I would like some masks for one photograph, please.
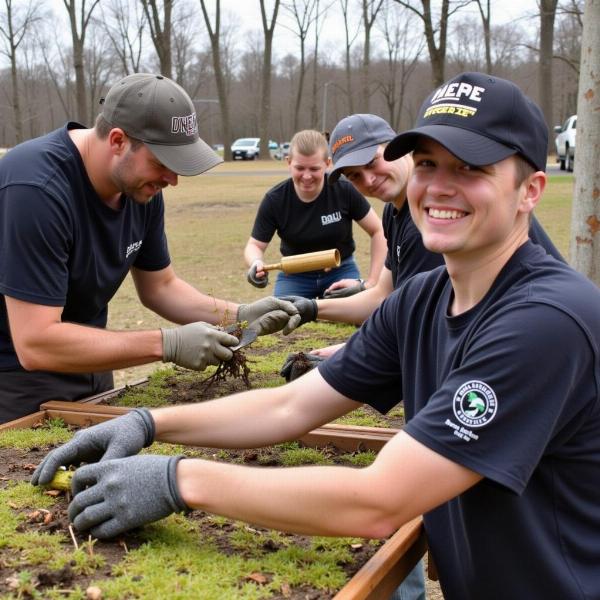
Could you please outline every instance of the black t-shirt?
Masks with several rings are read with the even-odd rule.
[[[318,366],[325,380],[342,394],[384,412],[404,398],[408,434],[441,455],[482,475],[485,479],[466,492],[425,515],[426,530],[446,600],[582,598],[600,598],[600,569],[597,562],[600,545],[600,290],[588,280],[529,241],[513,255],[482,300],[470,310],[458,316],[447,316],[453,292],[445,267],[417,275],[390,295],[343,349]]]
[[[444,264],[443,254],[431,252],[424,247],[421,235],[411,217],[407,202],[405,201],[399,210],[391,203],[387,203],[384,209],[382,217],[383,230],[386,237],[388,250],[385,262],[385,267],[390,270],[392,275],[393,287],[396,288],[403,284],[407,279],[417,273],[428,271]]]
[[[79,153],[68,134],[68,129],[81,128],[77,123],[69,123],[65,127],[15,147],[0,162],[0,315],[0,370],[16,369],[19,365],[9,333],[4,295],[36,304],[64,307],[61,320],[104,328],[107,320],[107,305],[132,266],[149,271],[165,268],[170,262],[164,230],[164,208],[162,194],[158,194],[147,204],[141,205],[127,197],[122,198],[121,210],[112,210],[99,198],[89,180]]]
[[[291,178],[277,185],[267,192],[259,207],[251,235],[256,240],[266,243],[270,242],[276,231],[281,239],[280,249],[282,256],[286,256],[337,248],[343,260],[354,253],[355,245],[352,235],[352,220],[359,221],[367,215],[371,207],[367,200],[348,182],[340,180],[331,186],[328,182],[326,173],[323,189],[317,198],[311,202],[304,202],[298,198]]]
[[[407,201],[399,210],[391,203],[387,203],[383,211],[382,222],[388,250],[385,263],[385,267],[391,271],[394,289],[399,287],[410,277],[417,273],[428,271],[444,264],[443,254],[429,252],[423,244],[421,235],[411,217]],[[543,246],[549,254],[564,262],[563,258],[535,217],[533,217],[529,234],[532,241]]]

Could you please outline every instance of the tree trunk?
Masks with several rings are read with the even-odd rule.
[[[260,159],[270,159],[269,145],[270,121],[271,114],[272,54],[272,46],[274,30],[276,25],[278,12],[280,4],[280,0],[275,0],[273,12],[270,25],[267,20],[264,3],[264,0],[260,0],[260,4],[264,36],[264,48],[261,81],[262,85],[261,104],[260,108],[259,127],[261,143],[260,146]]]
[[[552,131],[554,123],[553,112],[552,92],[553,88],[552,65],[553,54],[554,24],[556,13],[557,0],[540,0],[540,36],[539,69],[539,96],[541,108],[550,131]],[[554,146],[549,138],[549,150]]]
[[[150,28],[152,40],[159,59],[160,69],[161,74],[172,79],[172,10],[175,0],[163,0],[163,18],[161,22],[157,0],[141,0]]]
[[[575,193],[573,201],[570,252],[570,260],[573,267],[600,286],[600,196],[600,111],[600,0],[585,0],[584,21],[581,45],[581,55],[578,100],[575,175]]]
[[[221,21],[220,0],[216,0],[215,19],[215,26],[213,31],[205,4],[205,0],[200,0],[201,7],[211,44],[214,73],[221,115],[224,152],[224,159],[228,161],[232,160],[231,146],[232,142],[230,110],[228,87],[221,59]]]
[[[73,64],[75,76],[75,89],[77,117],[80,123],[89,126],[88,117],[85,78],[84,52],[86,31],[90,21],[92,13],[98,4],[100,0],[94,0],[86,13],[86,0],[81,0],[80,20],[79,27],[77,21],[78,17],[77,12],[76,0],[62,0],[68,12],[71,30],[72,44]]]

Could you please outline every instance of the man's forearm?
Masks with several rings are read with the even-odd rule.
[[[61,372],[86,372],[105,371],[139,365],[162,359],[162,336],[160,330],[136,331],[113,331],[68,323],[56,323],[47,327],[43,333],[29,340],[22,340],[17,347],[17,352],[22,365],[26,370],[39,370]]]
[[[266,527],[303,534],[369,537],[384,537],[390,534],[401,524],[416,515],[404,514],[401,504],[390,515],[381,499],[385,494],[375,494],[373,478],[368,469],[355,469],[347,467],[322,467],[314,466],[282,469],[256,468],[190,459],[178,463],[177,480],[180,493],[188,506]]]
[[[203,321],[215,325],[232,323],[236,321],[238,304],[217,298],[203,293],[181,279],[175,278],[164,285],[157,287],[148,298],[140,297],[145,306],[162,317],[174,323],[181,324]]]
[[[318,319],[355,324],[360,324],[369,317],[372,313],[381,303],[384,297],[378,287],[376,286],[360,293],[348,297],[336,299],[321,299],[317,300],[318,312]]]

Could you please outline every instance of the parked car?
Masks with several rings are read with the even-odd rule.
[[[555,139],[557,158],[557,162],[559,162],[561,170],[573,171],[575,158],[576,127],[577,119],[577,115],[573,115],[568,117],[562,126],[555,126],[554,131],[558,134]]]
[[[232,156],[234,160],[255,160],[260,155],[260,138],[240,138],[231,145]],[[269,140],[269,150],[272,154],[278,147],[277,142]]]
[[[259,156],[260,148],[260,138],[241,138],[236,140],[235,140],[231,147],[232,156],[233,160],[254,160]]]
[[[278,148],[274,154],[274,158],[278,160],[282,160],[288,157],[289,155],[290,146],[290,142],[284,142],[280,144]]]

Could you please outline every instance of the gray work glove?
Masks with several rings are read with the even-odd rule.
[[[262,277],[257,277],[257,262],[260,262],[255,260],[250,267],[247,273],[247,281],[252,285],[258,288],[265,288],[268,284],[269,280],[269,276],[268,272]]]
[[[137,454],[142,448],[150,446],[153,442],[155,430],[154,421],[149,411],[144,408],[137,408],[124,415],[89,428],[78,431],[70,441],[49,453],[38,466],[32,475],[31,484],[36,485],[44,485],[50,482],[58,468],[62,466],[78,465],[84,462],[88,463],[124,457]]]
[[[301,324],[301,317],[298,310],[293,303],[274,297],[267,297],[248,304],[240,304],[238,310],[236,320],[240,322],[248,321],[248,328],[256,331],[259,336],[273,333],[282,329],[285,336]]]
[[[299,325],[305,324],[305,323],[317,320],[318,312],[317,300],[294,295],[289,295],[287,296],[283,296],[279,299],[291,302],[299,312],[301,319]]]
[[[323,294],[323,298],[326,299],[342,298],[351,296],[363,291],[366,289],[365,283],[361,280],[357,280],[357,284],[355,285],[343,288],[339,288],[331,291],[327,291]]]
[[[321,362],[325,360],[323,357],[309,353],[297,352],[288,355],[280,371],[280,375],[285,378],[286,382],[289,382],[297,378],[316,367]]]
[[[203,322],[196,322],[174,328],[162,328],[163,356],[163,362],[172,362],[182,367],[195,370],[202,371],[209,365],[218,365],[220,362],[230,360],[234,353],[226,346],[234,346],[238,344],[238,339],[222,330]]]
[[[72,480],[72,489],[74,497],[68,509],[68,515],[75,528],[81,531],[90,530],[91,535],[97,538],[110,538],[141,525],[161,519],[173,513],[188,510],[178,490],[176,476],[177,465],[182,456],[139,455],[131,457],[106,461],[80,467],[75,473]]]

